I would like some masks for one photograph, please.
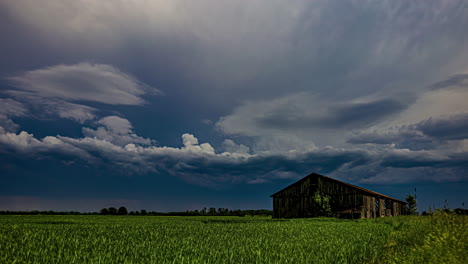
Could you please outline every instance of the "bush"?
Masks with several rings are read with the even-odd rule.
[[[330,204],[331,202],[331,197],[327,195],[325,195],[317,191],[312,198],[311,203],[306,213],[308,217],[316,217],[320,216],[329,217],[333,217],[335,216],[333,212]]]

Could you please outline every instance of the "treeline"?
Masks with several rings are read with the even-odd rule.
[[[32,211],[0,211],[0,215],[99,215],[99,213],[97,212],[88,212],[68,211],[52,211],[54,210],[42,211],[34,210]]]
[[[114,207],[110,207],[101,209],[99,214],[104,215],[121,215],[144,216],[272,216],[273,212],[270,210],[263,209],[255,210],[241,210],[239,209],[235,210],[231,210],[227,208],[217,208],[212,207],[208,209],[204,208],[201,210],[189,210],[181,212],[167,212],[147,211],[143,209],[139,211],[130,211],[129,213],[125,207],[121,207],[118,209]]]
[[[201,210],[196,210],[190,211],[190,210],[179,212],[166,212],[148,211],[144,209],[137,211],[128,211],[124,206],[117,208],[113,207],[105,208],[101,209],[100,212],[89,212],[67,211],[55,211],[51,210],[45,211],[40,211],[36,210],[32,211],[0,211],[0,215],[119,215],[142,216],[271,216],[273,211],[264,209],[254,210],[231,210],[227,208],[217,208],[212,207],[208,209],[204,208]]]

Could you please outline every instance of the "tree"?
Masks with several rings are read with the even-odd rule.
[[[314,195],[311,200],[311,203],[307,211],[307,216],[312,217],[324,216],[327,217],[333,217],[334,215],[330,204],[331,200],[330,196],[326,195],[323,194],[317,191]]]
[[[410,194],[406,197],[407,207],[408,213],[411,215],[418,215],[417,206],[417,202],[414,196]]]
[[[127,208],[123,206],[118,209],[118,214],[121,215],[127,215],[128,213],[127,209],[125,209]]]
[[[118,212],[116,208],[114,207],[109,207],[108,210],[110,215],[117,215]]]
[[[212,208],[209,208],[209,210],[208,214],[213,216],[216,215],[216,209],[214,207],[210,207]]]
[[[143,208],[140,212],[141,215],[144,216],[148,215],[147,211],[144,209]]]
[[[109,215],[110,214],[108,209],[106,208],[104,208],[100,210],[100,214],[103,215]]]

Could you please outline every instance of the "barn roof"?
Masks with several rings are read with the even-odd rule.
[[[326,178],[333,181],[358,189],[365,193],[369,194],[373,196],[383,197],[389,199],[403,203],[407,203],[405,202],[397,199],[377,192],[373,191],[354,185],[341,181],[316,173],[311,173],[298,181],[292,184],[273,194],[269,197],[272,197],[295,185],[300,183],[306,179],[310,177],[321,177]]]

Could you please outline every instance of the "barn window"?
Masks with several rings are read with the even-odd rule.
[[[379,203],[379,199],[375,199],[375,208],[378,213],[380,205]]]

